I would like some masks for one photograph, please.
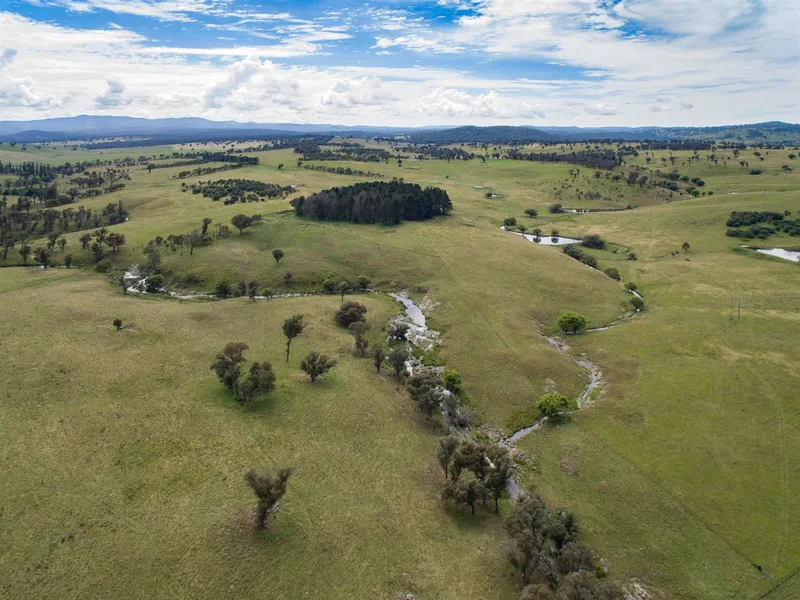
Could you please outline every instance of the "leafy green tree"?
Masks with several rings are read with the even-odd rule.
[[[371,279],[365,275],[360,275],[357,279],[357,284],[359,289],[364,290],[368,289],[371,283]]]
[[[643,299],[637,296],[630,299],[631,307],[638,312],[643,311],[645,304]]]
[[[204,236],[208,233],[208,228],[211,223],[212,223],[212,219],[207,217],[202,219],[202,224],[201,235]]]
[[[556,204],[552,204],[548,207],[548,211],[552,214],[556,214],[562,212],[563,206],[559,203],[554,203]]]
[[[600,236],[596,234],[588,234],[581,239],[581,245],[588,248],[597,249],[601,250],[606,248],[607,244],[605,240]]]
[[[369,345],[368,341],[365,336],[368,327],[366,323],[362,321],[357,321],[352,323],[348,326],[348,330],[354,338],[354,347],[356,354],[362,357],[366,357]]]
[[[473,478],[468,479],[460,479],[456,481],[451,480],[447,480],[442,492],[443,501],[452,500],[459,504],[469,506],[473,515],[475,514],[475,503],[483,497],[486,492],[484,484],[480,480]]]
[[[58,240],[56,245],[58,246],[61,253],[64,254],[65,248],[67,244],[67,242],[66,238],[62,238]]]
[[[575,573],[571,573],[564,578],[557,591],[555,596],[556,600],[619,600],[624,597],[622,593],[614,582],[598,579],[595,574],[585,571],[580,571]]]
[[[34,253],[34,259],[46,270],[50,264],[51,256],[51,251],[44,247],[37,247]]]
[[[279,249],[275,249],[272,251],[272,255],[276,262],[277,265],[284,256],[284,254],[283,250]]]
[[[508,217],[504,219],[504,226],[508,228],[516,226],[517,222],[515,217]]]
[[[190,256],[193,255],[193,251],[196,246],[200,244],[203,236],[199,231],[195,229],[185,236],[184,237],[185,243],[189,246],[190,252]]]
[[[286,493],[288,481],[292,473],[292,468],[284,467],[274,472],[266,471],[262,474],[258,474],[255,470],[248,471],[244,479],[258,498],[256,513],[256,523],[259,529],[264,530],[269,516],[275,513],[280,501]]]
[[[402,347],[395,347],[390,352],[387,358],[387,360],[390,366],[394,371],[396,377],[400,378],[401,374],[406,366],[406,362],[409,358],[409,354],[406,348]]]
[[[85,250],[88,248],[89,243],[91,240],[91,235],[87,233],[85,233],[79,237],[79,240],[81,244],[82,249]]]
[[[349,285],[348,282],[343,280],[337,286],[337,288],[341,295],[341,301],[344,302],[344,298],[345,294],[349,289]]]
[[[563,546],[560,551],[557,560],[558,571],[565,575],[573,572],[584,571],[595,572],[595,567],[593,553],[589,547],[578,541],[570,541]]]
[[[499,500],[507,494],[507,484],[508,480],[511,476],[513,468],[513,462],[507,448],[494,445],[490,445],[485,448],[486,457],[491,465],[486,473],[484,484],[495,504],[495,512],[499,513]]]
[[[555,597],[553,592],[547,584],[532,584],[524,587],[520,595],[519,600],[554,600]]]
[[[586,318],[581,314],[574,312],[566,312],[558,318],[558,325],[564,333],[577,333],[585,329],[587,324]]]
[[[73,263],[73,256],[71,255],[66,255],[64,258],[64,264],[66,268],[70,268]]]
[[[249,349],[248,344],[240,343],[228,343],[221,353],[217,355],[215,360],[211,367],[215,372],[218,378],[223,384],[226,390],[233,393],[238,397],[238,388],[240,381],[241,370],[246,360],[243,355],[244,351]]]
[[[322,283],[322,288],[325,293],[332,294],[336,289],[336,283],[334,279],[330,278],[326,278]]]
[[[625,286],[627,290],[631,291],[635,291],[639,288],[638,287],[635,283],[631,282],[627,282]]]
[[[450,474],[450,466],[454,455],[460,443],[459,439],[453,435],[451,435],[440,438],[437,454],[437,458],[446,478],[449,478]]]
[[[372,353],[375,367],[377,372],[380,373],[383,362],[385,360],[386,356],[383,346],[379,344],[374,346]]]
[[[282,328],[284,334],[287,339],[286,354],[286,362],[289,362],[291,342],[302,333],[305,327],[302,314],[297,314],[285,320]]]
[[[151,242],[144,248],[143,252],[147,257],[150,261],[153,270],[157,270],[158,266],[161,261],[161,256],[159,251],[157,247]]]
[[[156,293],[160,292],[164,284],[164,277],[158,274],[156,274],[151,276],[146,279],[145,286],[147,293]]]
[[[301,369],[310,377],[311,384],[315,382],[317,378],[323,375],[335,366],[338,362],[325,355],[312,350],[300,364]]]
[[[123,324],[121,319],[117,318],[113,320],[113,324],[117,331],[121,329],[122,325]]]
[[[543,395],[537,400],[536,405],[542,415],[547,417],[552,418],[568,408],[568,401],[566,397],[559,393],[548,393]]]
[[[683,242],[682,247],[682,249],[684,253],[688,253],[690,249],[690,244],[687,242]]]
[[[342,304],[335,314],[335,319],[338,325],[342,327],[348,328],[351,324],[365,320],[365,314],[367,311],[367,307],[351,300]]]
[[[269,392],[274,389],[276,377],[270,363],[266,361],[262,363],[255,362],[251,364],[248,375],[239,382],[236,397],[237,401],[242,402],[249,401],[258,396]]]
[[[534,209],[529,208],[524,211],[527,216],[531,218],[534,218],[538,216],[538,211]]]
[[[243,214],[236,214],[231,220],[231,224],[239,231],[240,235],[246,227],[253,225],[252,218],[247,216]]]
[[[248,297],[254,302],[258,292],[259,285],[257,281],[252,281],[248,283],[247,292]]]
[[[231,284],[227,278],[221,278],[215,285],[215,294],[222,298],[226,298],[231,294],[233,290]]]
[[[622,278],[617,269],[612,267],[613,268],[608,268],[604,269],[604,274],[605,274],[609,277],[619,282]]]

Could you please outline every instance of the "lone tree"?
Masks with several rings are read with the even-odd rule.
[[[196,246],[201,243],[202,235],[199,231],[195,229],[185,236],[185,243],[189,246],[190,252],[190,256],[193,255],[193,251]]]
[[[243,214],[236,214],[231,220],[231,224],[238,229],[240,235],[244,229],[248,227],[252,224],[252,218]]]
[[[329,358],[327,355],[321,354],[315,351],[313,351],[308,354],[306,358],[301,361],[300,366],[303,371],[309,375],[311,383],[315,382],[317,378],[324,374],[334,367],[338,363],[334,360]]]
[[[70,268],[73,263],[73,256],[71,255],[66,255],[64,258],[64,264],[66,268]]]
[[[688,242],[684,242],[682,245],[682,249],[684,253],[688,253],[690,249],[690,245]]]
[[[211,367],[228,392],[232,392],[236,400],[241,403],[251,400],[255,397],[273,391],[275,383],[275,375],[270,364],[266,362],[260,363],[256,362],[252,363],[248,374],[243,376],[242,371],[246,360],[243,356],[244,351],[249,347],[243,343],[229,343],[217,357]]]
[[[150,261],[153,270],[157,270],[158,266],[161,261],[161,257],[160,253],[158,249],[154,244],[150,243],[145,248],[143,252],[147,257]]]
[[[542,415],[549,418],[553,418],[564,410],[568,408],[568,401],[566,397],[559,393],[549,393],[542,395],[536,403],[536,406]]]
[[[386,357],[385,351],[381,345],[376,345],[373,349],[372,353],[375,367],[377,372],[380,373],[383,362]]]
[[[221,278],[215,285],[215,293],[222,298],[226,298],[228,296],[232,293],[232,288],[230,283],[227,278]]]
[[[538,216],[538,211],[535,209],[531,209],[529,208],[524,211],[527,216],[531,218],[534,218]]]
[[[267,470],[262,474],[258,474],[254,469],[245,474],[245,480],[258,498],[256,513],[256,523],[259,529],[264,530],[269,516],[277,512],[278,504],[286,492],[288,481],[292,473],[292,469],[288,467],[282,467],[273,473]]]
[[[558,325],[564,333],[577,333],[585,329],[587,324],[586,318],[581,314],[574,312],[566,312],[558,318]]]
[[[207,217],[202,219],[202,226],[201,235],[205,236],[207,234],[209,225],[212,223],[212,219]]]
[[[287,339],[286,356],[286,362],[289,362],[291,342],[302,333],[305,327],[302,314],[297,314],[285,320],[282,328],[283,332]]]
[[[515,217],[509,217],[504,219],[504,226],[508,228],[516,226],[517,222]]]
[[[406,362],[409,358],[409,354],[406,348],[402,347],[396,347],[391,350],[387,358],[387,360],[390,366],[394,371],[396,377],[400,378],[401,374],[405,368]]]
[[[357,321],[349,325],[348,330],[354,338],[354,347],[356,354],[362,357],[366,357],[369,345],[369,343],[365,336],[368,326],[364,321]]]
[[[339,290],[341,296],[341,300],[343,303],[345,294],[349,289],[349,284],[347,281],[343,280],[337,285],[337,289]]]
[[[365,320],[364,316],[367,311],[366,307],[356,302],[349,301],[342,304],[335,314],[335,319],[338,325],[342,327],[349,327],[352,323],[361,322]]]
[[[280,249],[275,249],[272,251],[272,255],[276,262],[277,265],[284,256],[284,252]]]
[[[117,331],[121,329],[122,325],[122,320],[118,318],[117,318],[113,320],[113,324]]]

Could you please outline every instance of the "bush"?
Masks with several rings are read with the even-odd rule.
[[[215,288],[215,294],[223,298],[224,298],[230,295],[232,291],[231,285],[227,278],[222,278],[216,283]]]
[[[331,294],[336,291],[337,283],[334,278],[326,278],[322,283],[323,292]]]
[[[163,276],[156,274],[146,279],[146,293],[158,293],[164,285],[164,280]]]
[[[364,290],[368,289],[371,284],[371,280],[368,276],[364,275],[360,275],[357,279],[357,284],[360,290]]]
[[[603,271],[607,276],[615,280],[620,281],[622,278],[617,269],[615,268],[607,268]]]
[[[550,213],[555,214],[562,212],[563,207],[560,203],[556,203],[549,206],[548,209]]]
[[[534,209],[527,209],[523,212],[529,217],[534,218],[538,216],[538,211]]]
[[[759,169],[753,169],[750,171],[750,175],[758,175],[762,174],[762,171]]]
[[[505,227],[512,227],[516,226],[517,222],[515,217],[509,217],[505,219],[504,218],[504,223]]]
[[[459,390],[462,383],[462,379],[461,375],[457,370],[448,369],[443,372],[442,381],[445,388],[451,392],[458,393]]]
[[[638,287],[635,283],[631,282],[627,282],[625,286],[629,291],[635,291],[639,288]]]
[[[567,408],[568,408],[568,401],[566,397],[559,393],[549,393],[540,397],[536,404],[536,406],[542,415],[552,418]]]
[[[113,320],[113,324],[116,329],[116,330],[120,330],[122,326],[122,320],[118,318],[117,318]]]
[[[95,267],[95,271],[101,273],[108,273],[112,269],[113,265],[112,261],[109,259],[103,259],[97,263]]]
[[[335,314],[335,320],[339,326],[347,328],[353,323],[365,320],[364,315],[367,311],[366,307],[356,302],[349,301],[342,304],[339,310]]]
[[[581,241],[581,245],[588,248],[597,249],[601,250],[606,248],[606,242],[599,235],[595,234],[591,234],[583,237]]]
[[[643,299],[637,296],[631,298],[630,303],[633,308],[637,311],[642,311],[644,308],[644,303]]]

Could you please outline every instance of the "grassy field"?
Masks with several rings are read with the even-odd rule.
[[[406,590],[426,598],[513,597],[515,586],[499,550],[499,517],[482,512],[476,521],[459,510],[444,511],[438,498],[439,471],[434,462],[436,438],[418,419],[406,394],[389,378],[376,375],[370,361],[351,357],[351,337],[332,323],[338,298],[311,298],[193,303],[122,296],[102,278],[73,271],[3,270],[0,274],[4,318],[0,327],[5,357],[0,379],[5,399],[0,405],[0,430],[5,443],[0,451],[0,540],[0,595],[10,598],[71,597],[148,597],[391,598]],[[248,359],[272,361],[278,376],[277,391],[243,409],[226,394],[209,369],[214,354],[231,340],[249,343]],[[248,468],[290,464],[295,470],[283,510],[269,534],[254,533],[251,520],[254,498],[242,479]],[[313,386],[298,368],[299,359],[313,348],[336,355],[340,365]],[[295,343],[289,364],[283,362],[282,320],[296,312],[305,313],[310,327]],[[397,307],[385,297],[364,297],[375,338]],[[134,327],[115,332],[110,320],[118,316]]]
[[[462,371],[467,398],[483,426],[509,431],[519,424],[519,415],[546,389],[577,396],[586,383],[586,373],[543,340],[563,310],[578,310],[596,327],[625,315],[628,296],[620,284],[562,254],[498,230],[505,217],[569,237],[595,233],[638,255],[636,262],[609,251],[591,251],[603,268],[614,267],[645,294],[647,311],[619,327],[569,338],[574,354],[584,353],[601,367],[605,384],[598,403],[559,427],[546,429],[519,443],[531,460],[522,477],[554,503],[575,508],[589,542],[607,561],[615,579],[639,581],[659,598],[755,598],[800,566],[800,531],[799,412],[800,270],[796,264],[736,250],[741,241],[724,235],[731,210],[800,210],[800,173],[782,171],[789,151],[770,151],[761,162],[748,150],[749,169],[729,157],[727,167],[676,152],[679,173],[704,179],[713,196],[665,195],[594,179],[588,169],[566,189],[571,165],[502,161],[433,161],[312,163],[352,167],[447,189],[456,208],[449,218],[389,227],[296,220],[285,200],[230,206],[181,191],[176,169],[134,170],[125,190],[82,202],[93,209],[121,199],[132,215],[129,222],[111,228],[126,234],[128,243],[113,259],[121,267],[146,262],[141,248],[157,235],[188,233],[205,217],[224,224],[237,212],[264,214],[265,222],[208,247],[165,254],[163,266],[172,286],[208,291],[220,277],[251,280],[285,291],[317,289],[324,278],[369,275],[380,289],[403,289],[431,304],[430,323],[445,334],[441,352],[448,365]],[[179,595],[220,595],[230,579],[242,597],[261,589],[273,597],[389,597],[407,588],[425,598],[513,597],[515,586],[499,550],[499,522],[486,516],[480,526],[444,511],[436,498],[435,438],[417,420],[404,394],[354,358],[346,357],[328,381],[312,388],[281,364],[279,321],[297,311],[315,315],[315,329],[298,345],[295,360],[317,334],[326,351],[344,353],[348,337],[329,323],[336,298],[315,298],[273,303],[176,303],[123,297],[100,278],[73,271],[1,269],[2,337],[9,360],[0,373],[14,401],[1,403],[6,438],[20,441],[5,459],[4,477],[27,499],[44,490],[70,490],[50,519],[78,512],[58,536],[25,501],[9,504],[34,535],[2,518],[16,551],[0,553],[0,565],[28,592],[55,590],[55,568],[78,572],[76,586],[92,581],[82,562],[102,550],[129,571],[154,570],[142,593],[156,593],[170,568],[179,573]],[[283,383],[273,399],[244,412],[223,396],[207,369],[211,357],[233,336],[251,344],[250,357],[273,360]],[[242,523],[250,500],[240,476],[265,459],[297,465],[296,498],[290,496],[274,537],[256,538]],[[185,181],[237,177],[298,186],[298,195],[366,179],[297,168],[293,151],[261,152],[259,166]],[[100,542],[69,560],[59,537],[78,531],[82,503],[104,517]],[[636,203],[640,208],[623,212],[550,215],[546,208],[554,202],[594,209]],[[394,307],[370,296],[372,323],[385,322]],[[128,463],[120,455],[148,439],[148,428],[157,428],[154,444]],[[306,564],[319,553],[332,555],[317,578]],[[110,319],[118,315],[137,324],[131,331],[111,332]],[[150,500],[123,507],[127,485]],[[107,581],[111,566],[95,573],[116,592],[132,580]],[[780,234],[758,245],[795,246],[798,240]],[[601,193],[600,200],[567,202],[577,190]],[[65,251],[88,265],[74,233]],[[363,448],[363,428],[387,444]],[[793,577],[767,597],[791,597]],[[148,556],[147,546],[167,548],[167,559]],[[124,149],[119,156],[151,155],[155,149]],[[741,319],[730,320],[730,303],[742,301]],[[654,152],[650,169],[657,169],[670,152]],[[36,472],[22,468],[29,455],[40,457]],[[287,254],[277,265],[269,253],[277,246]],[[28,149],[27,158],[61,151]],[[643,153],[628,164],[649,168]],[[124,365],[124,384],[114,384],[119,365]],[[540,211],[536,220],[523,216],[528,207]],[[295,274],[291,287],[282,282],[286,270]],[[58,420],[72,424],[70,441]],[[135,549],[119,553],[130,535]],[[354,488],[363,485],[373,492],[360,497]],[[173,514],[161,514],[167,500]]]

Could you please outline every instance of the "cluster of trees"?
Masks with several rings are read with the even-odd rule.
[[[541,162],[564,163],[577,164],[589,168],[610,170],[620,165],[620,160],[617,154],[611,150],[585,150],[566,153],[547,153],[525,152],[514,148],[508,151],[508,158],[514,160],[521,160]]]
[[[503,523],[510,540],[506,553],[510,563],[518,573],[524,586],[519,600],[617,600],[623,597],[621,590],[612,582],[606,579],[605,571],[595,559],[593,551],[579,540],[579,529],[576,517],[566,508],[549,508],[535,491],[516,506],[516,510]]]
[[[244,364],[246,360],[242,354],[249,349],[246,343],[228,343],[222,352],[216,356],[215,362],[210,366],[227,391],[233,394],[236,401],[243,403],[273,390],[275,386],[275,375],[270,362],[261,363],[257,362],[252,363],[248,372],[244,373]]]
[[[417,184],[393,181],[391,182],[366,182],[344,187],[335,187],[309,196],[296,198],[291,201],[297,216],[320,220],[341,221],[348,221],[356,223],[374,223],[395,224],[403,220],[423,220],[442,215],[447,215],[452,209],[452,203],[446,191],[439,188],[429,187],[424,189]]]
[[[121,202],[108,204],[102,211],[92,211],[81,206],[76,210],[69,208],[59,211],[52,209],[31,211],[30,203],[21,198],[14,204],[10,205],[4,197],[0,202],[0,244],[3,259],[7,259],[8,251],[19,244],[20,252],[25,262],[32,251],[29,244],[31,240],[41,236],[57,239],[59,235],[69,232],[101,227],[116,224],[124,221],[128,215]],[[82,249],[87,249],[92,237],[87,234],[81,237]],[[124,236],[115,233],[110,239],[124,243]],[[121,244],[114,243],[113,246],[116,250]],[[100,240],[101,246],[104,240]]]
[[[365,171],[358,169],[353,169],[350,167],[331,167],[323,165],[311,165],[307,164],[302,167],[307,170],[319,171],[333,174],[368,177],[379,179],[386,177],[382,174]]]
[[[307,140],[296,145],[294,151],[296,153],[302,155],[302,160],[307,161],[313,160],[318,161],[329,161],[344,160],[366,162],[380,162],[391,158],[392,154],[386,150],[375,148],[370,148],[353,144],[335,149],[325,148],[321,148],[317,141],[313,140]]]
[[[292,193],[295,189],[290,185],[285,186],[246,179],[225,179],[213,181],[203,182],[201,181],[188,187],[193,194],[201,194],[205,197],[209,197],[214,201],[227,198],[224,203],[229,204],[240,202],[247,202],[262,201],[266,198],[284,197]]]
[[[427,158],[449,162],[453,160],[473,160],[478,156],[474,153],[465,151],[463,149],[434,144],[427,144],[425,145],[416,145],[398,149],[398,151],[414,155],[420,160]]]
[[[182,171],[178,173],[177,178],[182,179],[197,176],[203,176],[226,171],[240,169],[245,165],[239,164],[228,164],[224,165],[211,167],[198,167],[189,171]]]
[[[726,224],[729,228],[725,234],[731,237],[750,239],[754,238],[765,239],[778,231],[786,233],[791,236],[800,236],[800,219],[788,219],[789,211],[783,213],[768,211],[733,211]],[[748,227],[745,229],[738,229],[741,227]]]
[[[446,479],[441,496],[444,501],[452,501],[470,508],[473,515],[479,500],[485,506],[489,500],[493,500],[495,512],[499,512],[499,500],[507,494],[507,481],[510,477],[513,469],[513,464],[507,448],[491,444],[479,444],[451,435],[440,439],[438,448],[437,457]]]
[[[565,254],[593,268],[598,268],[598,260],[593,256],[584,252],[578,244],[566,244],[562,249]]]

